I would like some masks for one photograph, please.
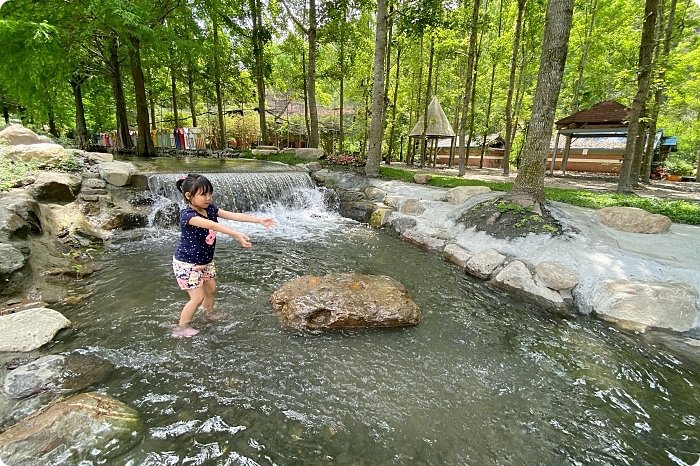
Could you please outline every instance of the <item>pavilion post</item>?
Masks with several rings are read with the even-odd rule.
[[[562,174],[566,174],[566,169],[570,152],[571,144],[572,140],[572,136],[571,134],[567,134],[566,136],[566,140],[563,159],[561,168]]]
[[[553,175],[554,168],[556,157],[557,152],[558,150],[558,146],[560,135],[561,134],[558,130],[557,135],[555,141],[554,149],[552,155],[550,170],[550,176]]]

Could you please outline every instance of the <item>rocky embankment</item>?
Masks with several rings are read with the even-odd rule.
[[[75,282],[99,269],[91,254],[116,232],[146,225],[146,213],[134,196],[135,168],[129,164],[114,161],[110,154],[66,151],[62,146],[46,142],[22,126],[10,126],[0,132],[2,155],[9,160],[31,162],[45,168],[78,161],[84,166],[82,172],[68,173],[47,170],[20,180],[14,188],[0,195],[0,348],[0,455],[0,463],[16,465],[53,464],[59,462],[77,463],[92,458],[97,451],[105,459],[120,454],[141,439],[141,426],[137,411],[106,395],[92,392],[81,393],[111,372],[111,364],[99,358],[77,354],[45,355],[39,350],[61,332],[71,332],[71,322],[50,306],[57,304],[78,304],[88,291]]]

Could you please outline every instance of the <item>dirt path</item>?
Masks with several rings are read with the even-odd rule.
[[[618,179],[617,175],[594,174],[577,172],[569,172],[565,175],[556,172],[553,176],[545,176],[545,187],[573,189],[603,192],[616,192]],[[700,183],[690,182],[671,182],[663,180],[652,180],[651,184],[643,186],[635,190],[636,194],[643,197],[649,197],[665,199],[675,199],[700,202]],[[501,169],[486,169],[471,168],[466,171],[465,179],[499,182],[514,182],[518,172],[511,171],[508,177],[504,176]],[[409,167],[404,163],[392,163],[391,167],[404,169],[419,172],[432,173],[447,176],[458,176],[458,169],[441,166],[430,168]]]

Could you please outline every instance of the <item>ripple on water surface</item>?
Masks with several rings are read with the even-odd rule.
[[[227,317],[213,324],[197,318],[195,324],[202,332],[192,340],[175,339],[169,334],[187,297],[174,283],[170,262],[177,236],[173,231],[142,242],[124,245],[105,255],[109,266],[95,278],[96,292],[80,308],[66,311],[79,333],[58,348],[99,354],[118,367],[101,389],[139,410],[147,430],[143,443],[124,457],[123,464],[552,464],[693,464],[700,449],[697,415],[700,410],[697,364],[674,356],[647,342],[644,336],[619,333],[594,320],[555,318],[463,274],[436,255],[428,254],[379,232],[321,211],[292,213],[278,208],[278,228],[269,233],[255,225],[235,225],[253,238],[254,247],[245,251],[233,240],[220,238],[217,248],[217,307]],[[420,325],[409,328],[312,334],[281,329],[272,311],[268,296],[286,281],[305,274],[321,275],[332,272],[387,274],[403,283],[423,313]]]

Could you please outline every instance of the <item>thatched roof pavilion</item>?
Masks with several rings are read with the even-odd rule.
[[[416,124],[409,134],[409,138],[421,138],[425,127],[425,134],[426,140],[430,141],[434,147],[433,153],[436,151],[438,141],[442,139],[451,139],[451,150],[450,159],[452,159],[454,147],[454,140],[456,136],[439,102],[436,95],[431,101],[428,107],[427,116],[427,128],[425,125],[423,115],[421,114]],[[433,167],[435,165],[435,158],[432,158]]]

